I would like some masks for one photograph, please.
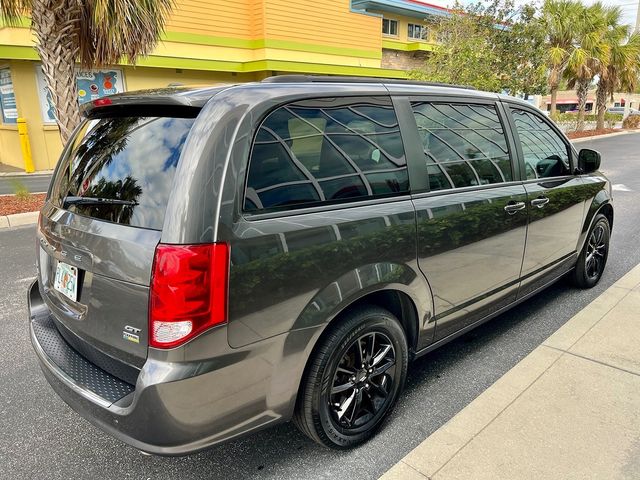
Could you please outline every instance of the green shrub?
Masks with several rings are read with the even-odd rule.
[[[630,115],[624,120],[623,124],[623,128],[628,129],[636,129],[640,128],[640,115]]]
[[[13,188],[15,196],[20,200],[26,200],[30,197],[30,193],[28,189],[23,183],[18,180],[12,180]]]
[[[577,113],[558,113],[552,118],[558,123],[576,123],[578,115]],[[615,125],[616,122],[622,121],[623,114],[619,114],[605,113],[605,121],[607,124],[611,124]],[[585,117],[585,122],[597,122],[597,114],[586,114]]]

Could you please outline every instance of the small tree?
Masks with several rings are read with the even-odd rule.
[[[423,69],[410,72],[410,76],[414,78],[445,83],[468,85],[479,89],[498,92],[507,90],[512,94],[521,93],[526,95],[544,92],[546,84],[544,62],[544,33],[539,22],[535,17],[535,8],[528,6],[516,10],[512,0],[493,0],[490,4],[478,3],[466,6],[457,5],[452,9],[453,14],[447,17],[441,17],[433,26],[437,30],[440,43],[428,59]]]
[[[576,41],[568,59],[565,75],[568,81],[568,88],[576,88],[578,102],[577,131],[582,131],[584,127],[588,90],[602,65],[609,63],[610,49],[605,39],[610,21],[611,10],[599,3],[583,9],[576,31]]]
[[[613,99],[614,91],[634,92],[638,85],[638,78],[640,74],[640,33],[634,33],[630,35],[630,26],[621,23],[621,12],[619,8],[614,8],[609,19],[609,27],[605,39],[609,47],[610,54],[607,61],[600,63],[598,73],[599,78],[596,93],[597,129],[604,129],[607,98]]]
[[[546,53],[544,57],[548,68],[548,86],[551,94],[550,107],[550,113],[552,117],[556,116],[557,93],[564,73],[575,45],[575,38],[581,16],[585,8],[578,0],[545,0],[542,9],[541,21],[546,35]]]
[[[36,38],[36,49],[42,61],[43,71],[56,111],[56,116],[62,140],[65,144],[80,119],[75,72],[76,61],[87,68],[112,64],[124,59],[133,64],[139,56],[148,54],[155,46],[163,30],[165,19],[173,5],[173,0],[0,0],[0,15],[10,24],[15,25],[23,14],[30,16],[32,28]]]

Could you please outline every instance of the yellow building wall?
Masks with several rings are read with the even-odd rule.
[[[57,126],[43,125],[38,97],[34,62],[14,60],[6,63],[10,67],[19,117],[26,118],[33,161],[36,171],[53,169],[57,161],[62,147]],[[3,125],[0,129],[1,147],[0,162],[24,169],[24,162],[21,151],[17,127]]]
[[[350,0],[264,0],[265,9],[265,38],[287,40],[347,48],[370,50],[381,50],[381,18],[350,11]]]
[[[276,47],[298,51],[297,61],[316,61],[309,57],[309,52],[318,52],[313,46],[327,46],[377,53],[381,47],[381,21],[378,17],[352,12],[350,8],[350,0],[253,0],[237,0],[233,2],[226,0],[176,0],[175,7],[166,24],[168,40],[175,40],[181,33],[186,40],[195,43],[211,44],[216,42],[239,48],[275,47],[269,41],[280,41]],[[251,41],[265,42],[264,46],[253,43]],[[192,35],[201,35],[200,40]]]
[[[247,0],[176,0],[173,11],[168,20],[166,26],[167,31],[185,32],[237,38],[253,38],[251,17],[253,4],[257,4],[262,2]]]
[[[17,127],[0,123],[0,163],[1,163],[19,168],[24,170],[24,163],[22,159]]]
[[[170,84],[195,85],[222,83],[233,83],[254,81],[258,77],[254,74],[238,74],[227,72],[184,70],[165,68],[137,67],[124,67],[123,70],[125,86],[126,90],[136,90],[167,87]]]

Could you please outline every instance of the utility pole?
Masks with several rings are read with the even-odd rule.
[[[640,32],[640,0],[639,0],[637,13],[636,18],[635,30],[636,32]]]

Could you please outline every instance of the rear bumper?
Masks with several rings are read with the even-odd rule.
[[[46,379],[62,399],[90,422],[122,441],[145,452],[161,455],[182,455],[192,453],[216,444],[289,419],[291,415],[304,362],[299,362],[305,354],[304,343],[309,343],[311,331],[293,332],[254,344],[245,350],[235,350],[228,347],[225,327],[203,334],[207,337],[194,340],[212,342],[222,350],[220,356],[206,361],[180,361],[178,357],[188,355],[183,352],[151,350],[134,386],[114,377],[85,359],[67,343],[58,332],[47,307],[35,282],[28,291],[31,340]],[[291,341],[298,346],[297,353],[290,349]]]

